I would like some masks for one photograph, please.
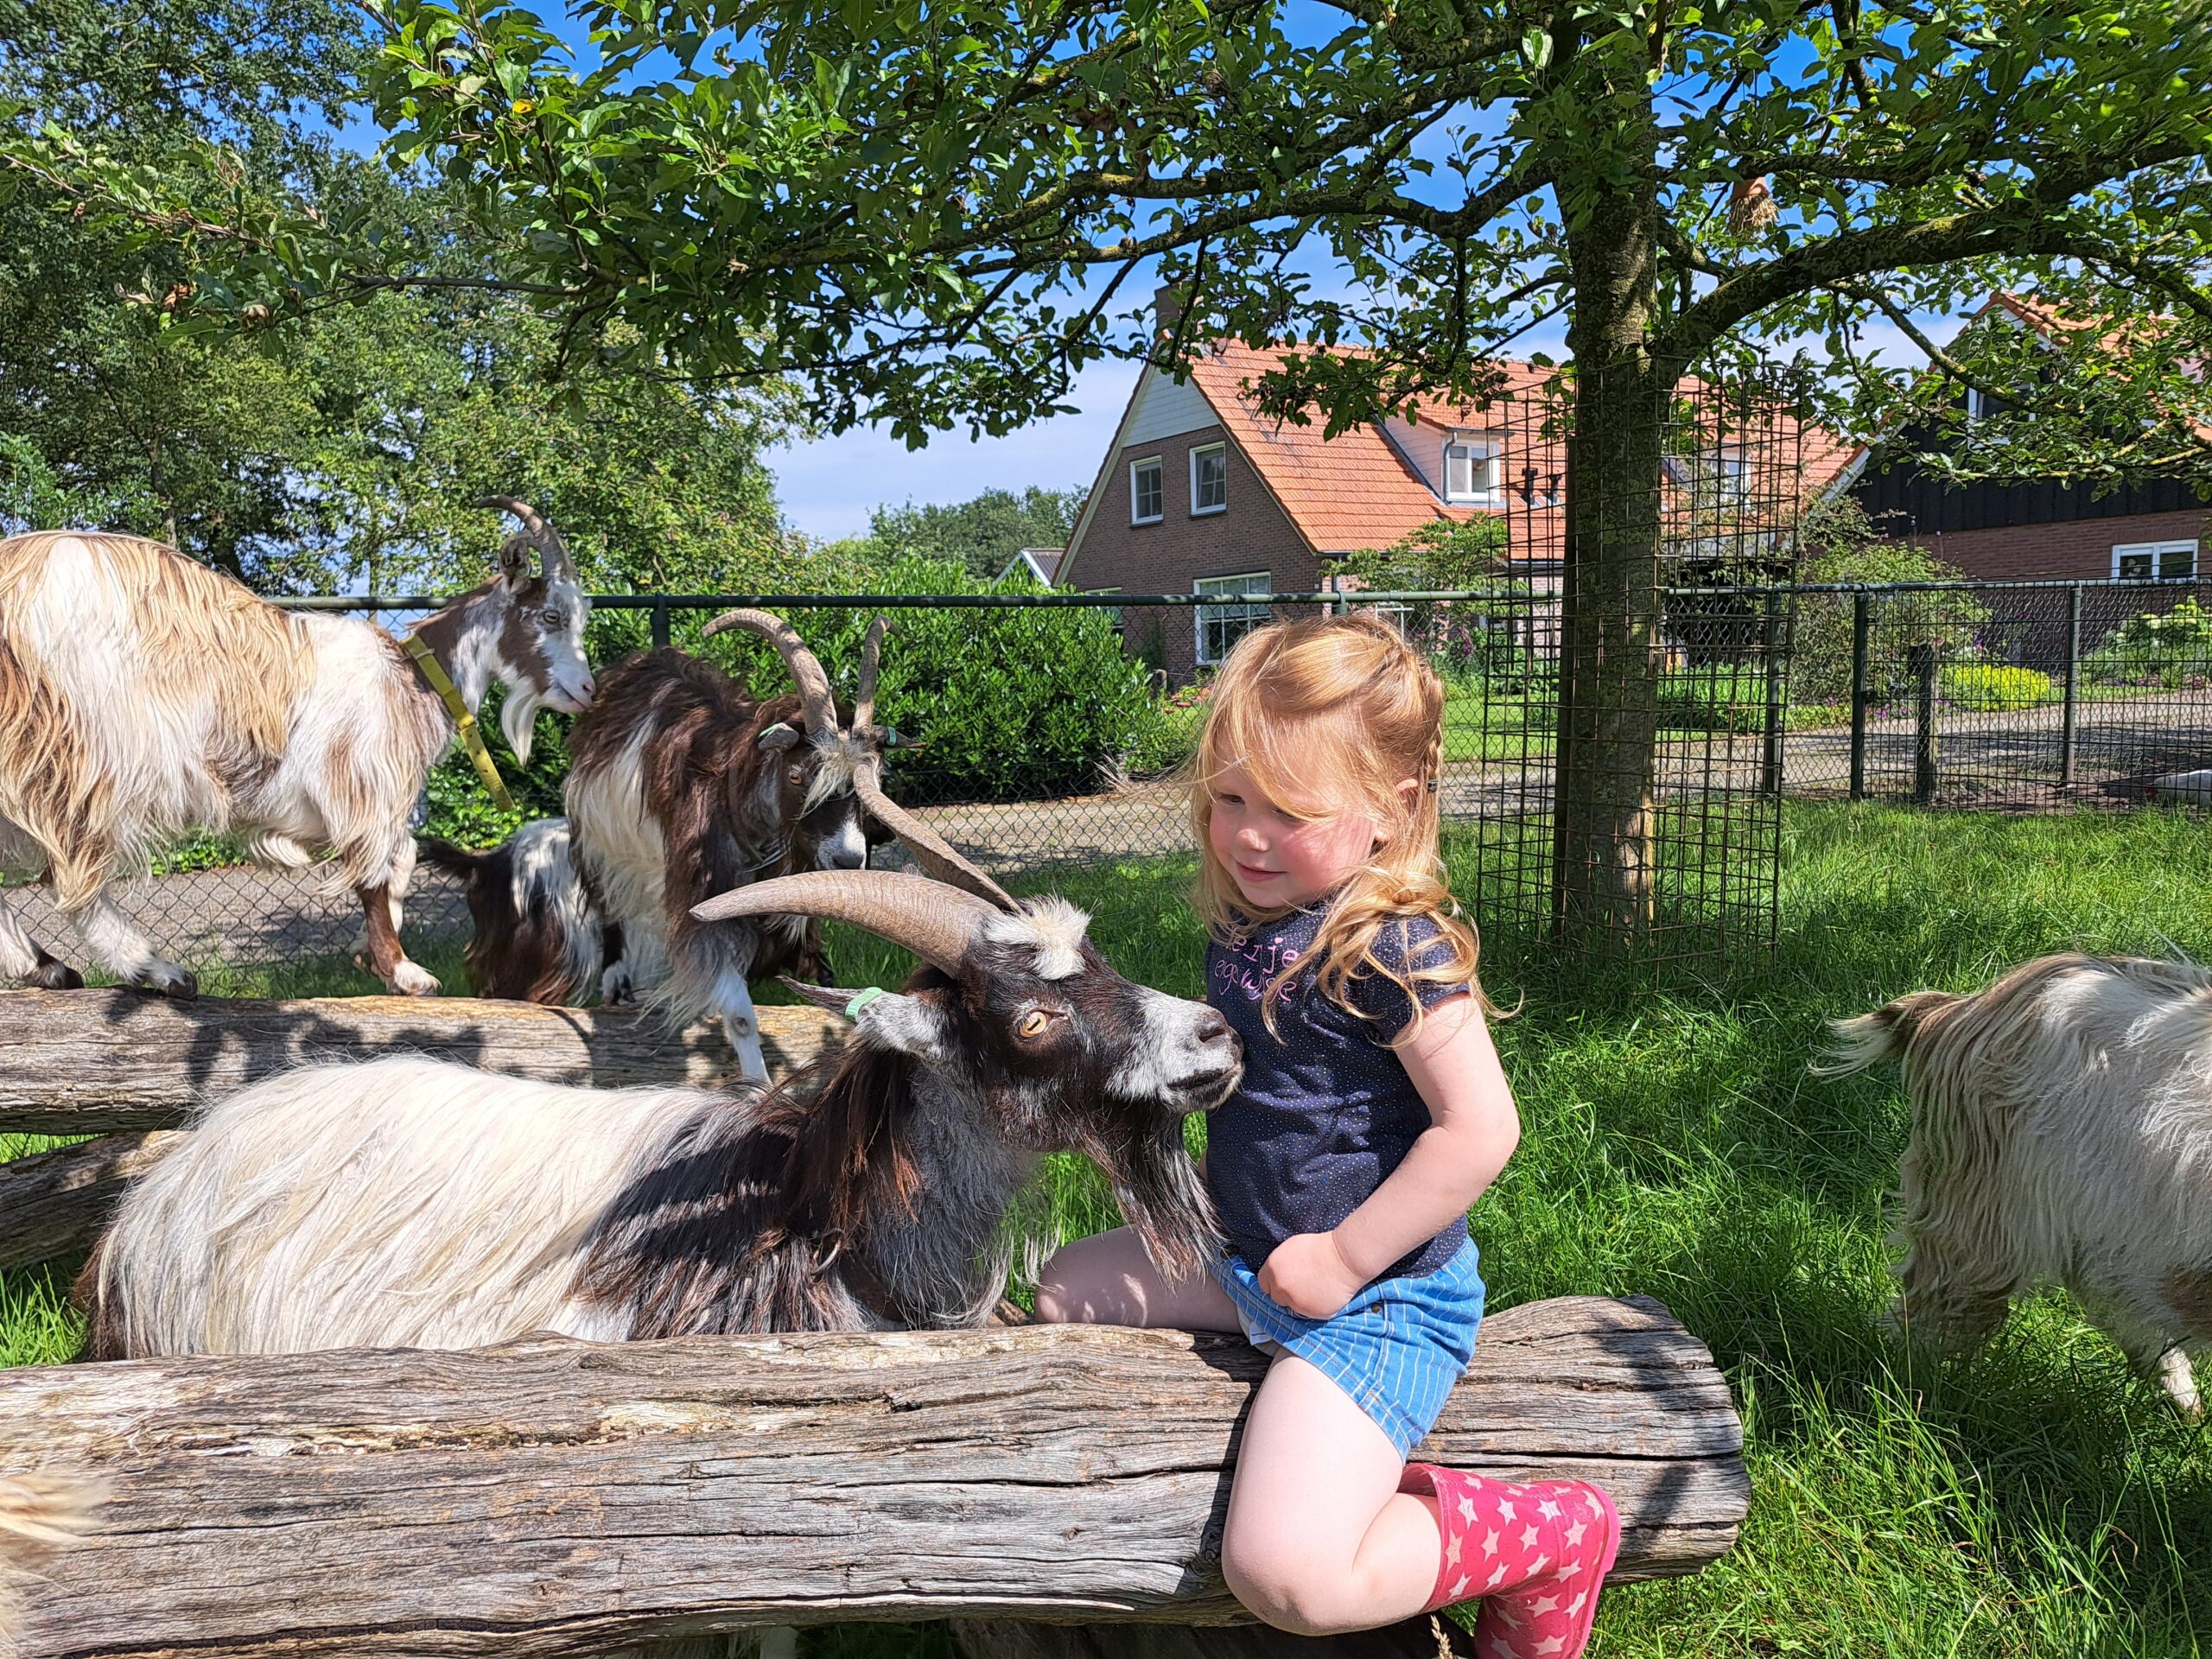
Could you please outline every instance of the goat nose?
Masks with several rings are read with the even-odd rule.
[[[1234,1040],[1235,1034],[1225,1020],[1217,1011],[1208,1009],[1198,1022],[1196,1035],[1200,1045],[1211,1045],[1226,1039]]]

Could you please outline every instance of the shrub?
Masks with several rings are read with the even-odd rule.
[[[1658,696],[1661,727],[1690,730],[1760,731],[1765,727],[1769,691],[1764,667],[1720,665],[1710,668],[1668,671],[1661,677]]]
[[[1858,502],[1846,497],[1809,511],[1801,533],[1805,552],[1798,580],[1808,584],[1875,584],[1952,581],[1963,574],[1913,545],[1883,537]],[[1904,664],[1906,646],[1913,643],[1933,643],[1955,658],[1971,650],[1976,635],[1991,620],[1991,612],[1972,593],[1955,590],[1877,597],[1869,698],[1878,704],[1912,694]],[[1854,599],[1850,594],[1807,594],[1799,599],[1789,670],[1791,702],[1849,706],[1851,693]]]
[[[1126,655],[1105,612],[1090,607],[893,609],[879,687],[877,719],[927,746],[897,753],[886,769],[893,798],[912,804],[1037,798],[1089,791],[1122,760],[1147,719],[1144,671]],[[1032,580],[982,582],[956,563],[908,557],[859,574],[867,591],[898,595],[1042,592]],[[777,606],[769,605],[793,623],[845,696],[855,684],[862,637],[873,613],[863,608],[804,611]],[[689,646],[744,675],[757,691],[789,687],[789,674],[770,648],[749,635],[723,634],[699,646],[694,632]]]
[[[2037,707],[2052,700],[2056,694],[2050,676],[2031,669],[1982,664],[1947,664],[1940,670],[1940,688],[1944,699],[1957,708],[1980,712],[2006,712]]]
[[[1186,686],[1148,706],[1128,747],[1125,764],[1129,774],[1138,777],[1159,776],[1173,771],[1192,756],[1211,699],[1211,684],[1202,683]]]
[[[2187,679],[2212,677],[2212,617],[2190,596],[2164,613],[2145,612],[2131,616],[2101,644],[2083,657],[2081,669],[2087,678],[2095,683],[2158,683],[2174,690]]]

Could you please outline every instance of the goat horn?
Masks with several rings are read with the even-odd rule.
[[[905,949],[947,974],[957,974],[973,937],[995,912],[990,906],[964,890],[907,874],[861,869],[848,871],[810,871],[746,885],[708,899],[692,909],[691,915],[704,921],[720,921],[765,914],[797,914],[848,921]]]
[[[864,639],[852,718],[852,731],[856,737],[873,723],[882,641],[889,628],[887,619],[879,613],[870,623]]]
[[[557,532],[538,512],[519,499],[496,494],[478,499],[472,504],[476,509],[501,510],[514,517],[522,524],[524,534],[541,554],[541,569],[549,579],[559,576],[574,582],[577,577],[574,559]]]
[[[854,771],[854,790],[862,806],[897,836],[924,870],[938,881],[954,887],[1010,912],[1019,907],[1011,895],[918,818],[888,798],[881,787],[880,756],[870,753]]]
[[[733,627],[752,632],[768,640],[785,662],[800,694],[809,737],[818,741],[838,731],[834,703],[828,678],[820,664],[787,621],[768,612],[753,608],[728,611],[711,620],[702,632],[705,638]]]

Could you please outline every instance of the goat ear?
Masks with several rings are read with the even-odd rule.
[[[806,1002],[842,1014],[855,999],[865,994],[862,989],[827,987],[805,982],[786,976],[779,976],[779,982]]]
[[[502,542],[497,556],[501,579],[509,588],[518,588],[531,575],[531,548],[521,537],[510,536]]]
[[[943,1010],[931,993],[886,993],[866,1001],[855,1019],[856,1030],[879,1046],[926,1062],[942,1062],[950,1051],[950,1030]]]
[[[759,747],[765,752],[772,753],[789,749],[802,741],[803,734],[785,721],[765,728],[757,740]]]

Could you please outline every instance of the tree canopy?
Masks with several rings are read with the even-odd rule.
[[[1085,495],[1082,489],[1053,490],[1030,484],[1019,493],[1003,488],[988,489],[964,503],[878,507],[872,515],[869,539],[891,556],[908,556],[960,564],[972,576],[988,581],[1000,576],[1023,548],[1065,548]]]

